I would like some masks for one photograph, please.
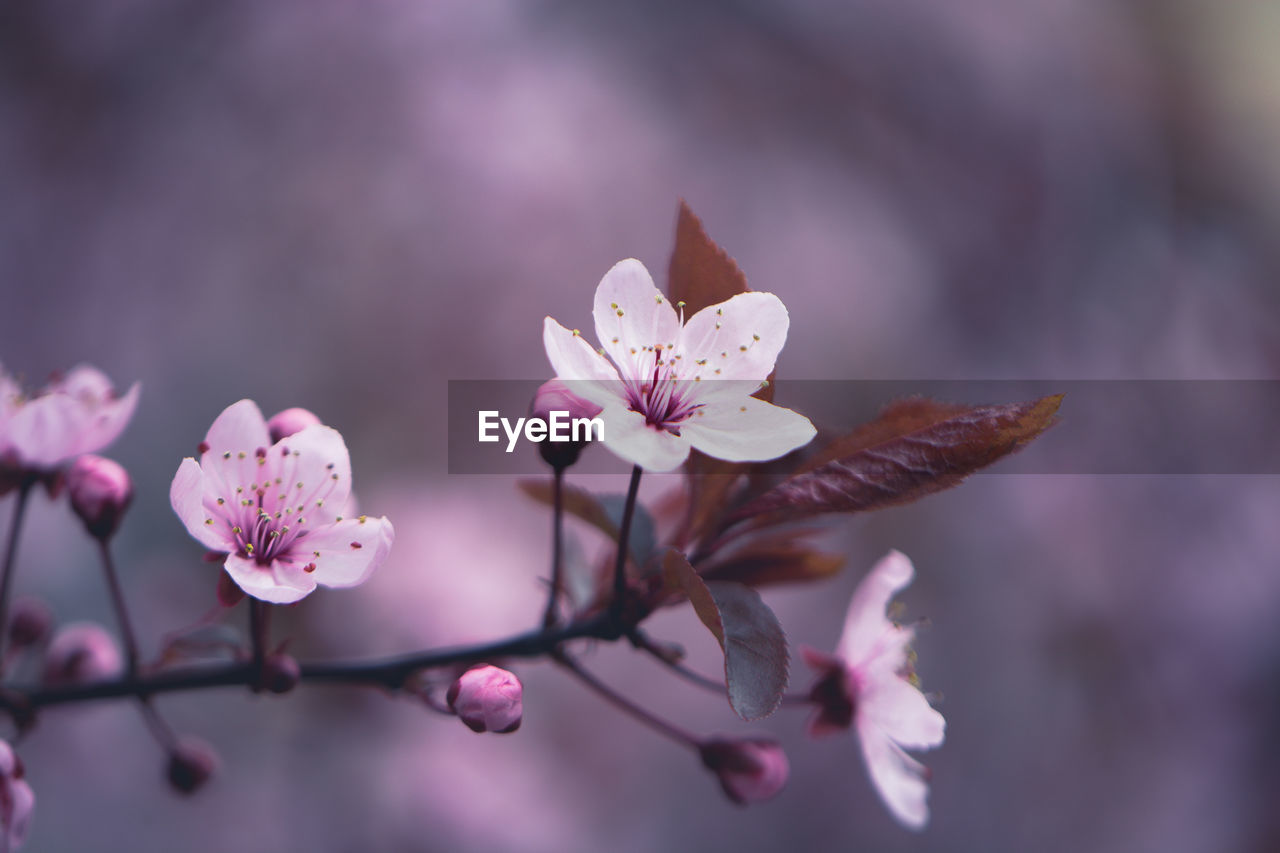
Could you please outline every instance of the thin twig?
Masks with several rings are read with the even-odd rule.
[[[637,464],[632,471],[619,531],[618,546],[614,575],[613,598],[610,608],[615,617],[623,610],[626,585],[625,569],[628,556],[629,538],[632,525],[642,468]]]
[[[635,704],[600,681],[568,655],[562,652],[558,652],[553,655],[554,660],[574,674],[581,681],[616,707],[677,743],[684,745],[696,750],[700,749],[700,740],[693,734],[659,717]]]
[[[122,637],[126,659],[126,674],[131,677],[137,674],[139,655],[136,637],[126,605],[107,539],[98,539],[103,569]]]
[[[31,489],[36,481],[27,475],[22,481],[18,488],[3,564],[0,568],[0,660],[4,660],[4,650],[8,643],[9,602],[20,531],[23,521],[25,510]]]
[[[557,605],[562,588],[563,530],[563,490],[564,468],[558,466],[554,469],[553,490],[553,520],[551,582],[543,622],[543,627],[550,627],[557,622]]]

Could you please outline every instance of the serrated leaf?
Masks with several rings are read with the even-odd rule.
[[[683,302],[686,319],[704,308],[724,301],[747,290],[746,277],[725,251],[709,238],[701,222],[682,199],[678,211],[675,243],[668,270],[668,295],[674,305]]]
[[[579,487],[565,483],[562,487],[562,500],[565,513],[578,518],[597,528],[613,541],[617,542],[625,498],[620,495],[597,496]],[[656,548],[656,530],[652,518],[642,505],[637,503],[634,510],[628,548],[632,559],[637,567],[644,568]],[[535,500],[550,506],[554,506],[553,481],[540,479],[524,479],[517,482],[519,489]]]
[[[907,503],[958,484],[967,476],[1026,445],[1055,422],[1062,394],[1027,402],[987,406],[960,406],[919,399],[901,401],[888,406],[879,418],[825,448],[802,470],[736,511],[731,518],[736,521],[762,516],[777,521],[834,512],[859,512]]]
[[[738,583],[723,581],[704,582],[680,552],[670,550],[663,559],[664,576],[669,586],[686,593],[699,618],[718,640],[724,653],[727,693],[731,708],[745,720],[759,719],[772,713],[780,702],[788,680],[788,655],[785,635],[776,617],[755,591]]]

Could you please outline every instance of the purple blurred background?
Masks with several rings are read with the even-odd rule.
[[[363,508],[392,518],[399,534],[390,562],[361,590],[318,593],[277,623],[301,657],[372,654],[489,637],[533,625],[540,610],[549,521],[503,478],[443,475],[446,380],[543,378],[542,316],[587,328],[593,286],[614,261],[631,255],[664,272],[681,196],[759,288],[780,294],[793,320],[779,375],[813,379],[1279,378],[1280,10],[1275,4],[1053,0],[534,3],[23,1],[0,6],[0,360],[32,382],[83,360],[144,391],[133,425],[109,452],[133,471],[140,494],[118,549],[145,648],[209,608],[216,576],[167,507],[168,480],[223,406],[248,395],[269,413],[294,404],[310,407],[347,436]],[[477,736],[410,703],[354,690],[306,688],[285,699],[213,691],[162,700],[175,726],[215,743],[225,768],[198,798],[180,801],[161,781],[162,756],[128,703],[49,712],[21,749],[39,804],[29,850],[601,850],[1266,851],[1280,848],[1280,526],[1280,485],[1274,477],[985,476],[920,504],[832,525],[828,544],[849,554],[850,571],[822,585],[767,594],[796,644],[832,647],[851,587],[879,555],[897,546],[918,564],[906,611],[933,622],[917,643],[925,689],[941,692],[948,743],[931,754],[933,824],[920,836],[896,827],[869,785],[852,738],[809,742],[794,710],[748,727],[720,699],[677,682],[625,649],[599,648],[589,662],[646,704],[701,732],[770,731],[787,746],[794,776],[775,802],[735,809],[693,757],[638,728],[547,665],[524,666],[526,724],[514,737]],[[38,499],[24,535],[18,592],[46,597],[62,619],[110,617],[92,547],[71,531],[68,509]],[[715,643],[684,608],[657,616],[653,632],[685,643],[699,668],[715,671]],[[672,484],[649,478],[645,496]]]

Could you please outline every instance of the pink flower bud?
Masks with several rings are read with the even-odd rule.
[[[114,534],[133,497],[133,486],[127,471],[117,463],[107,458],[86,454],[77,458],[66,476],[72,507],[93,537],[104,540]]]
[[[456,680],[447,692],[446,698],[449,706],[468,727],[477,732],[509,733],[518,730],[522,720],[522,685],[514,673],[489,665],[482,665],[469,670]]]
[[[197,738],[183,738],[174,748],[170,754],[166,770],[167,779],[172,787],[180,793],[187,795],[193,794],[200,788],[217,772],[221,764],[219,757],[211,745]]]
[[[78,622],[65,625],[55,635],[46,654],[43,680],[47,684],[80,684],[104,680],[118,675],[122,668],[121,656],[116,643],[112,636],[98,624],[89,622]]]
[[[743,804],[768,800],[778,793],[785,784],[789,775],[789,764],[785,754],[777,742],[762,738],[727,739],[715,738],[701,744],[700,751],[704,765],[716,773],[727,796],[736,803]]]
[[[25,841],[34,811],[35,797],[30,785],[24,780],[24,767],[7,742],[0,741],[0,835],[5,843],[0,848],[6,851],[16,851]]]
[[[296,407],[284,410],[271,417],[267,422],[270,438],[273,443],[299,432],[306,427],[321,424],[321,420],[313,413],[306,409]]]
[[[9,629],[9,640],[13,648],[20,649],[36,645],[44,641],[48,636],[51,629],[53,618],[49,607],[40,599],[25,597],[14,602]]]
[[[530,416],[549,422],[553,412],[566,413],[569,419],[594,418],[602,411],[600,407],[574,394],[564,382],[558,379],[552,379],[542,384],[536,392],[530,406]],[[575,463],[586,441],[565,442],[541,441],[538,446],[540,454],[546,462],[554,468],[563,469]]]

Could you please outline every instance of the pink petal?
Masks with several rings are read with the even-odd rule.
[[[264,566],[235,554],[229,554],[223,566],[232,579],[246,594],[263,601],[280,604],[292,603],[303,598],[315,589],[316,582],[297,565],[276,559],[270,566]]]
[[[859,669],[871,658],[886,651],[887,646],[897,645],[901,654],[901,647],[910,640],[910,633],[897,628],[886,616],[886,609],[893,596],[911,582],[914,572],[911,560],[896,550],[890,552],[876,564],[854,591],[847,613],[842,635],[837,647],[837,654],[851,666]]]
[[[85,404],[65,394],[55,393],[33,399],[18,407],[9,421],[9,443],[23,463],[34,468],[53,468],[77,454],[81,445],[81,432],[87,419]]]
[[[209,549],[216,551],[230,551],[237,547],[227,536],[227,526],[221,515],[208,511],[205,506],[206,479],[200,465],[193,459],[189,457],[182,461],[171,485],[170,498],[172,507],[190,534]]]
[[[860,718],[858,726],[859,738],[866,767],[873,783],[885,804],[896,819],[906,827],[916,830],[923,829],[928,820],[926,768],[906,753],[873,725],[865,725]]]
[[[140,393],[140,383],[135,382],[124,396],[87,409],[76,454],[97,452],[114,442],[127,426],[135,411]]]
[[[674,470],[687,458],[690,448],[689,440],[664,430],[657,429],[647,424],[644,416],[627,408],[623,404],[616,403],[606,406],[599,417],[604,423],[603,442],[607,448],[621,458],[650,472],[662,472]]]
[[[809,442],[816,433],[811,421],[796,412],[747,396],[728,402],[717,402],[706,405],[681,425],[681,434],[696,448],[709,456],[730,461],[761,461],[777,458]]]
[[[904,678],[894,675],[887,679],[866,685],[860,698],[860,714],[865,716],[868,724],[873,725],[903,748],[926,749],[941,745],[945,736],[945,721],[942,715],[930,705],[923,693]]]
[[[98,369],[88,365],[77,365],[59,379],[48,384],[44,390],[45,393],[65,393],[87,402],[101,402],[110,399],[113,394],[113,386],[109,378]]]
[[[259,448],[267,448],[272,445],[264,417],[256,404],[252,400],[244,399],[229,406],[216,418],[205,437],[204,442],[208,447],[202,458],[202,462],[212,456],[220,456],[229,451],[235,453],[243,451],[251,455]]]
[[[651,376],[657,357],[655,350],[658,345],[668,351],[674,349],[680,338],[681,324],[674,308],[655,286],[648,272],[638,260],[628,259],[615,264],[602,279],[596,291],[593,312],[597,337],[601,345],[614,361],[623,380]]]
[[[331,523],[344,513],[351,490],[351,468],[348,450],[340,433],[328,426],[317,425],[307,427],[272,446],[266,454],[265,473],[273,484],[264,497],[264,506],[270,513],[290,508],[314,526]],[[283,482],[275,485],[277,477]]]
[[[701,375],[704,381],[711,379],[764,380],[773,369],[777,357],[786,340],[789,324],[787,311],[779,298],[770,293],[751,292],[736,295],[723,303],[705,308],[689,319],[682,332],[680,348],[687,370],[698,369],[688,376]]]
[[[314,581],[329,587],[350,587],[362,583],[385,561],[394,540],[394,528],[387,518],[367,518],[343,519],[343,521],[317,529],[299,538],[291,550],[291,558],[299,564],[314,563],[314,569],[309,573]]]

